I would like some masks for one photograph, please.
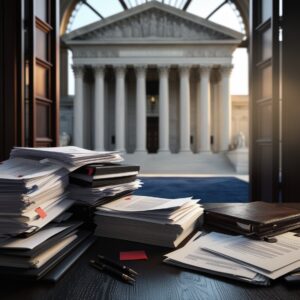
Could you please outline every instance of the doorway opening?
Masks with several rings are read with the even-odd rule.
[[[147,149],[148,153],[157,153],[159,146],[159,107],[158,103],[159,99],[158,94],[159,96],[159,82],[156,77],[157,75],[155,71],[151,69],[148,73],[148,79],[146,83],[147,107]]]

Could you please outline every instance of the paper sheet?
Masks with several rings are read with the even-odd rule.
[[[271,278],[276,278],[300,266],[300,237],[296,236],[294,232],[289,232],[276,236],[277,243],[270,243],[260,240],[255,240],[240,236],[228,236],[221,240],[216,233],[211,233],[207,235],[207,239],[203,249],[209,250],[211,252],[245,264],[249,266],[249,268],[260,270],[262,273],[267,275]]]
[[[101,206],[101,208],[126,212],[134,212],[143,211],[156,210],[169,209],[179,207],[188,202],[191,201],[191,197],[174,199],[159,198],[146,196],[133,195],[128,197],[124,197]],[[196,200],[192,200],[194,201],[196,202]]]
[[[26,238],[14,238],[1,245],[0,248],[1,248],[8,249],[6,248],[15,249],[22,249],[31,250],[33,249],[55,235],[70,227],[72,225],[67,225],[69,226],[59,226],[43,229],[31,236]]]
[[[260,275],[256,272],[248,269],[242,265],[237,263],[233,261],[220,256],[218,256],[202,249],[206,244],[209,239],[205,236],[199,237],[199,234],[196,234],[184,247],[178,250],[172,252],[165,255],[167,258],[165,262],[204,272],[213,273],[242,280],[244,280],[260,284],[268,284],[269,280],[265,277]],[[224,240],[224,236],[221,234],[216,234],[216,236],[220,241]]]

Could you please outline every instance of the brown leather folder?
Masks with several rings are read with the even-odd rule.
[[[300,207],[290,207],[289,204],[273,203],[258,201],[257,202],[243,203],[233,203],[205,209],[204,218],[204,224],[210,226],[217,227],[219,228],[248,236],[252,236],[260,238],[269,237],[288,231],[294,230],[300,228]]]

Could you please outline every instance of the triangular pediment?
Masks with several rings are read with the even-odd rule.
[[[125,41],[130,42],[145,40],[154,41],[232,41],[240,42],[242,38],[242,34],[199,17],[173,7],[158,2],[152,1],[115,15],[79,29],[65,35],[63,39],[67,44],[72,44],[78,42],[99,42],[112,41],[121,42]]]

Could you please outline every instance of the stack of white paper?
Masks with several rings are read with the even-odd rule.
[[[69,185],[70,197],[78,202],[82,204],[86,204],[92,206],[101,205],[109,201],[109,199],[116,197],[116,196],[131,192],[141,187],[141,181],[137,179],[135,181],[128,183],[116,185],[112,185],[101,187],[85,187],[73,184]]]
[[[14,236],[23,233],[31,233],[43,227],[62,213],[72,205],[74,201],[67,199],[66,187],[68,183],[68,171],[56,165],[44,163],[40,163],[39,161],[21,158],[14,158],[3,162],[0,166],[0,236]]]
[[[219,233],[215,233],[199,237],[198,235],[194,237],[183,247],[178,250],[172,252],[165,255],[167,257],[164,261],[166,263],[206,273],[214,274],[260,285],[269,285],[270,281],[267,277],[245,267],[245,266],[234,261],[221,256],[219,256],[204,250],[206,243],[210,241],[212,236],[220,242],[226,240],[227,236]],[[200,232],[196,235],[202,234]]]
[[[77,227],[82,224],[78,221],[77,223],[63,224],[50,224],[35,234],[26,238],[12,238],[0,245],[0,266],[4,267],[25,268],[38,268],[45,264],[50,259],[58,253],[76,238]]]
[[[208,251],[217,255],[222,256],[239,263],[243,265],[247,268],[267,277],[271,279],[276,279],[296,269],[300,268],[300,239],[297,233],[288,232],[283,234],[276,236],[276,242],[272,243],[262,240],[254,240],[241,236],[227,236],[221,241],[213,234],[208,235],[207,240],[203,248]]]
[[[198,223],[200,217],[203,213],[202,207],[198,204],[198,200],[194,200],[190,198],[167,199],[143,196],[128,196],[111,202],[98,207],[95,216],[94,221],[97,225],[95,232],[96,235],[122,239],[167,247],[175,247],[189,235],[194,230]]]
[[[91,233],[80,228],[81,222],[52,222],[31,236],[24,238],[11,238],[0,244],[0,273],[1,277],[16,279],[17,278],[35,279],[36,280],[41,279],[48,275],[51,277],[51,272],[63,273],[66,269],[65,263],[60,264],[66,256],[77,257],[80,255],[83,242],[87,242],[90,246],[90,238]],[[67,268],[71,265],[68,263]]]
[[[182,248],[176,251],[166,254],[165,262],[187,268],[209,273],[217,274],[223,276],[245,281],[256,284],[261,284],[265,285],[269,284],[271,279],[276,279],[300,268],[300,239],[297,233],[291,232],[284,233],[275,237],[276,241],[271,243],[263,240],[256,240],[248,238],[244,236],[234,236],[213,232],[195,239],[193,239]]]
[[[105,152],[107,151],[99,152],[93,151],[73,146],[66,146],[68,147],[34,148],[20,147],[16,147],[11,151],[10,156],[11,158],[18,157],[23,157],[34,159],[46,159],[61,165],[68,169],[70,171],[74,170],[79,167],[90,163],[113,162],[119,162],[123,160],[120,155],[116,152]]]

